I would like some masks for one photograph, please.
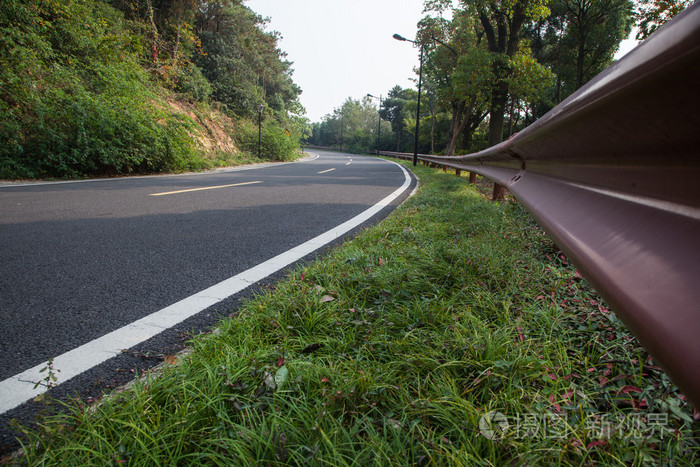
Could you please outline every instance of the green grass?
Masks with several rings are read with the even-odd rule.
[[[518,203],[490,203],[465,179],[416,166],[422,186],[418,192],[386,220],[314,262],[300,268],[272,289],[249,301],[213,333],[192,339],[193,353],[157,377],[146,377],[130,390],[110,398],[95,408],[82,408],[76,403],[66,414],[50,420],[30,435],[25,460],[30,464],[109,465],[209,464],[214,465],[432,465],[655,464],[698,465],[698,426],[690,405],[576,270]],[[481,432],[479,421],[491,410],[506,415],[511,427],[491,440]]]

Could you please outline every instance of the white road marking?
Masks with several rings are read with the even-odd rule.
[[[222,188],[234,187],[246,185],[262,183],[262,181],[253,181],[249,182],[245,182],[233,184],[222,185],[206,187],[197,188],[180,190],[167,192],[154,193],[149,196],[160,196],[176,194],[199,191],[219,189]]]
[[[334,168],[332,168],[330,169],[318,172],[318,174],[322,174],[333,171],[334,170],[336,169]]]
[[[392,162],[402,169],[405,179],[402,186],[370,208],[342,224],[304,243],[202,291],[94,340],[54,358],[52,365],[57,380],[54,385],[63,383],[121,353],[123,349],[127,349],[145,341],[193,316],[211,306],[241,291],[260,280],[295,262],[355,228],[372,217],[400,196],[410,185],[410,175],[401,165]],[[44,380],[48,373],[40,371],[49,363],[45,362],[0,382],[0,415],[46,392],[47,388],[40,385],[35,388],[36,383]]]

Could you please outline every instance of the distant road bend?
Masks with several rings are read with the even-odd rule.
[[[9,419],[27,417],[37,410],[30,401],[45,389],[33,386],[48,375],[40,371],[51,358],[59,386],[51,390],[56,395],[94,393],[96,383],[117,379],[114,375],[139,363],[136,355],[163,354],[180,345],[184,332],[198,332],[216,322],[220,313],[227,313],[247,288],[326,245],[350,234],[355,228],[384,216],[407,196],[415,182],[411,174],[397,164],[369,157],[317,151],[317,159],[252,169],[177,176],[134,177],[78,182],[0,186],[0,378],[0,417],[2,436],[6,438]]]

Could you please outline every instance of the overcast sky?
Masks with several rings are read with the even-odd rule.
[[[246,5],[261,16],[271,18],[267,30],[280,32],[283,37],[278,46],[286,52],[294,70],[293,78],[303,91],[300,99],[307,112],[307,117],[313,122],[320,121],[323,117],[342,105],[346,98],[360,99],[368,93],[385,96],[388,91],[397,84],[406,87],[416,86],[410,79],[416,77],[412,69],[418,65],[419,51],[409,43],[394,40],[391,35],[398,33],[410,39],[414,39],[417,29],[417,22],[422,18],[423,0],[245,0]],[[625,43],[622,48],[627,51],[634,43]]]
[[[260,15],[272,19],[267,29],[279,31],[283,37],[279,44],[281,49],[286,52],[294,70],[293,78],[303,91],[300,100],[306,109],[308,118],[313,122],[319,121],[350,97],[359,99],[368,93],[385,96],[388,90],[398,84],[404,87],[415,86],[409,79],[415,77],[412,70],[419,62],[419,51],[409,43],[394,40],[391,35],[398,33],[410,39],[415,37],[418,21],[422,18],[423,0],[246,0],[246,5]]]

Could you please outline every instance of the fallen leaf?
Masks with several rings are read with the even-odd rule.
[[[174,365],[176,364],[178,360],[177,356],[167,356],[165,359],[166,363],[170,365]]]
[[[286,366],[283,365],[283,366],[279,368],[275,375],[274,380],[275,383],[277,388],[281,387],[287,379],[289,372],[289,371]]]
[[[275,382],[275,379],[269,372],[265,372],[264,377],[265,375],[264,384],[269,388],[274,390],[278,387],[277,386]]]
[[[329,302],[335,300],[335,298],[329,295],[325,295],[321,297],[320,300],[321,303]]]
[[[378,261],[379,266],[383,266],[385,263],[385,261],[381,258],[379,258]]]

